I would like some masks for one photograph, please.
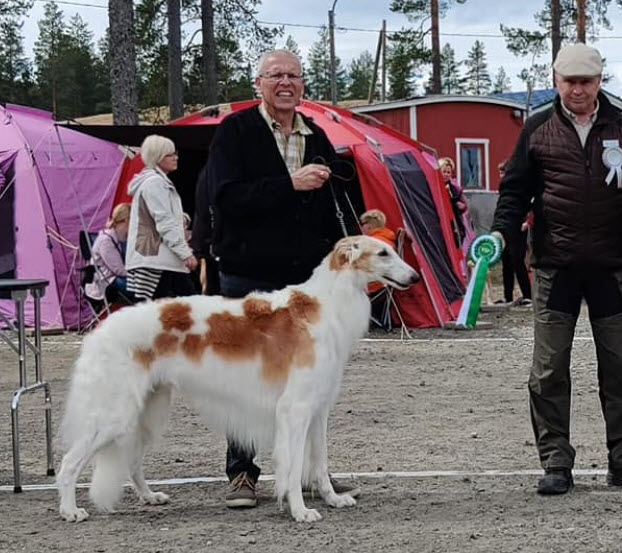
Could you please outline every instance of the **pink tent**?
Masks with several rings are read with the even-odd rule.
[[[8,105],[0,109],[0,278],[43,278],[49,280],[50,284],[42,301],[42,323],[44,328],[76,328],[79,320],[79,305],[78,301],[80,257],[79,250],[79,232],[83,229],[94,231],[102,229],[110,212],[124,156],[117,145],[70,130],[56,124],[50,113],[26,107]],[[14,315],[14,306],[10,300],[0,300],[0,312],[11,319]],[[30,299],[26,305],[26,325],[33,325],[33,305]]]

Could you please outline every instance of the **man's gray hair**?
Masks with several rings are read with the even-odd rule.
[[[271,51],[265,52],[260,58],[258,62],[256,74],[257,77],[261,76],[263,72],[264,67],[267,61],[271,57],[281,55],[285,55],[290,57],[295,60],[298,64],[302,74],[302,62],[299,56],[289,50],[283,49],[277,49]]]
[[[168,138],[156,134],[145,137],[140,149],[140,155],[147,169],[154,169],[163,159],[166,156],[175,153],[175,144]]]

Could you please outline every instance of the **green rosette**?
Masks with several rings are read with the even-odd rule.
[[[473,263],[477,263],[481,259],[487,260],[489,268],[493,266],[501,260],[503,247],[500,239],[497,237],[490,234],[484,234],[477,237],[472,243],[469,249],[469,256]]]

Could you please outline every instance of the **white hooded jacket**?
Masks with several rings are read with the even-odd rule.
[[[126,258],[126,269],[146,268],[188,273],[183,261],[193,255],[186,241],[183,226],[183,210],[181,200],[172,182],[158,167],[154,169],[145,169],[135,176],[128,186],[128,193],[133,197],[128,236]]]

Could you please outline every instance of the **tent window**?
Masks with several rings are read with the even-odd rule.
[[[488,159],[488,139],[456,139],[458,167],[457,167],[459,182],[465,189],[476,190],[489,190]]]

